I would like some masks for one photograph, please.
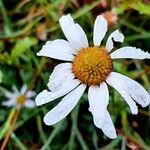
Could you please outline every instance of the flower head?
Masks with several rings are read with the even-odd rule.
[[[20,91],[19,92],[16,86],[13,86],[12,88],[13,92],[10,92],[6,91],[5,93],[5,97],[9,99],[8,100],[3,102],[2,103],[3,106],[10,107],[17,107],[18,105],[19,104],[24,103],[24,106],[28,108],[32,108],[35,107],[35,104],[33,100],[30,99],[36,95],[35,92],[31,91],[27,91],[26,93],[27,88],[26,85],[23,85]]]
[[[76,78],[77,78],[87,85],[97,85],[105,81],[107,77],[112,70],[112,60],[110,57],[110,56],[105,49],[106,48],[94,47],[87,47],[89,48],[84,48],[78,52],[75,57],[72,64],[72,71]]]
[[[59,21],[62,29],[68,41],[59,39],[52,41],[48,41],[43,47],[37,54],[39,56],[44,56],[48,57],[67,61],[66,63],[62,63],[56,66],[49,79],[48,87],[50,91],[46,90],[42,91],[36,98],[36,105],[41,105],[54,100],[59,97],[64,96],[64,97],[60,103],[50,111],[48,112],[44,118],[44,122],[48,125],[52,125],[58,122],[68,115],[76,105],[87,87],[88,87],[88,91],[89,109],[93,116],[94,124],[104,132],[107,137],[112,138],[116,138],[116,132],[112,121],[107,108],[109,101],[109,94],[107,84],[111,86],[116,89],[127,102],[133,114],[139,113],[135,101],[143,107],[147,106],[150,102],[150,96],[146,90],[140,85],[135,81],[125,76],[115,72],[112,72],[113,66],[112,61],[115,59],[125,58],[146,59],[150,59],[150,54],[134,47],[124,47],[112,52],[110,51],[114,48],[113,41],[118,42],[123,42],[124,38],[123,34],[116,30],[110,34],[106,43],[106,46],[101,46],[101,42],[103,39],[107,31],[107,22],[102,16],[98,16],[95,21],[94,28],[93,38],[94,46],[89,46],[89,44],[85,33],[79,24],[75,23],[70,15],[66,15],[61,17]]]

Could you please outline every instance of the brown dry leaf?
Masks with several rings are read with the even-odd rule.
[[[107,20],[109,28],[110,27],[111,28],[117,24],[118,18],[117,14],[115,12],[109,11],[107,11],[101,15]]]
[[[107,8],[107,0],[101,0],[100,3],[100,4],[103,8]]]
[[[45,24],[39,24],[36,29],[36,34],[38,38],[39,39],[43,41],[45,41],[47,39],[47,35],[46,28]]]

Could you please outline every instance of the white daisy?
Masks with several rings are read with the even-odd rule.
[[[6,98],[8,98],[8,100],[3,102],[2,103],[3,106],[10,107],[17,107],[18,105],[19,104],[20,104],[22,100],[25,100],[24,106],[28,108],[32,108],[35,107],[35,103],[31,98],[35,96],[37,94],[34,92],[29,90],[28,92],[27,90],[27,86],[25,85],[24,84],[19,92],[16,86],[13,86],[12,88],[13,92],[6,91],[5,94],[4,92]]]
[[[61,17],[59,21],[62,29],[68,41],[62,39],[58,39],[53,41],[48,41],[43,47],[37,54],[39,56],[44,56],[48,57],[67,61],[66,63],[62,63],[56,66],[54,70],[49,79],[48,87],[50,91],[46,90],[42,91],[36,98],[36,105],[38,106],[47,103],[56,99],[62,96],[65,96],[60,103],[45,115],[44,120],[45,124],[52,125],[58,122],[68,115],[76,105],[87,87],[88,87],[88,95],[90,110],[93,116],[94,123],[96,127],[100,128],[109,138],[116,138],[116,132],[114,126],[107,108],[109,101],[109,94],[107,84],[111,86],[117,90],[125,100],[128,104],[133,114],[139,113],[135,101],[143,107],[147,106],[150,102],[150,96],[146,90],[140,85],[135,81],[125,76],[115,72],[112,72],[112,60],[115,59],[125,58],[146,59],[150,59],[150,54],[134,47],[124,47],[112,52],[110,51],[114,48],[113,41],[119,42],[123,42],[124,38],[123,34],[117,30],[110,34],[106,43],[106,46],[101,46],[101,42],[103,39],[107,31],[107,22],[102,16],[98,16],[95,21],[94,28],[93,38],[94,46],[89,46],[89,44],[85,33],[79,24],[74,23],[73,19],[70,15],[66,15]]]

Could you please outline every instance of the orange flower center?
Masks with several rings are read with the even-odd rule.
[[[73,63],[72,70],[76,78],[77,78],[84,83],[90,86],[91,85],[98,85],[104,81],[105,81],[107,77],[112,70],[113,64],[112,65],[112,60],[110,56],[107,52],[105,48],[103,47],[87,47],[89,48],[84,48],[78,52],[73,61]]]

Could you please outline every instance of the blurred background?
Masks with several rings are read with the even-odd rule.
[[[105,43],[108,36],[112,31],[118,28],[125,36],[125,42],[121,45],[116,44],[117,47],[128,45],[134,46],[150,52],[150,0],[0,0],[0,144],[1,150],[5,149],[14,150],[88,150],[150,150],[150,110],[148,107],[143,109],[139,105],[139,114],[135,116],[131,114],[129,108],[118,92],[109,87],[110,93],[110,97],[109,110],[117,131],[118,138],[113,140],[109,139],[98,129],[94,125],[91,113],[88,110],[88,99],[86,93],[83,95],[79,105],[73,110],[71,114],[62,121],[53,126],[46,126],[43,121],[44,115],[62,99],[56,100],[41,107],[36,107],[34,103],[35,97],[40,91],[47,88],[48,79],[53,69],[61,61],[43,57],[37,57],[36,54],[47,41],[59,38],[65,38],[60,28],[58,21],[62,15],[70,13],[76,21],[82,26],[88,37],[90,43],[92,44],[93,28],[94,21],[97,15],[102,14],[107,20],[109,24],[109,31],[104,42]],[[150,91],[150,60],[126,60],[114,60],[114,70],[128,76],[137,81]]]

